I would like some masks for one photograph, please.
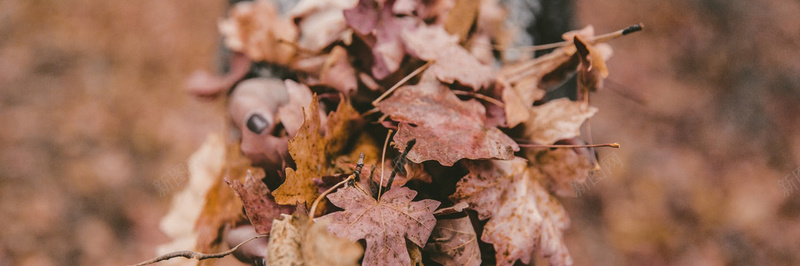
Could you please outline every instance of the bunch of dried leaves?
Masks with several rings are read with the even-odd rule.
[[[583,145],[559,145],[579,143],[581,125],[598,111],[589,105],[588,93],[600,90],[608,72],[605,62],[612,53],[605,41],[641,29],[639,25],[611,34],[595,36],[591,26],[563,35],[565,42],[548,46],[554,50],[541,57],[508,63],[494,58],[508,49],[530,49],[525,47],[505,47],[512,32],[504,26],[506,12],[496,1],[446,0],[302,0],[281,14],[276,3],[269,0],[237,3],[220,26],[227,47],[235,52],[230,73],[219,77],[197,74],[190,83],[190,92],[204,98],[227,98],[235,132],[227,149],[216,136],[194,157],[209,166],[192,171],[192,185],[185,193],[203,204],[186,217],[195,230],[172,235],[187,240],[185,247],[206,252],[221,251],[227,230],[242,224],[252,224],[256,235],[268,235],[266,248],[242,256],[271,264],[290,265],[403,265],[429,263],[464,265],[530,263],[537,252],[553,265],[573,264],[562,237],[570,222],[557,198],[550,194],[569,195],[566,183],[584,178],[595,162]],[[577,72],[579,99],[542,100],[547,91]],[[240,81],[251,69],[251,62],[291,71],[294,80],[266,77]],[[175,217],[182,209],[176,207],[162,227],[184,226]],[[189,196],[179,204],[189,205]]]

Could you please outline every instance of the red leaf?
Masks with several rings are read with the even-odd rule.
[[[424,246],[437,222],[432,213],[439,205],[438,201],[427,199],[416,202],[411,202],[417,192],[404,187],[399,187],[388,190],[378,201],[354,187],[349,186],[340,189],[335,193],[328,195],[329,201],[345,211],[335,212],[319,218],[320,221],[330,222],[328,230],[338,236],[355,241],[361,239],[366,239],[366,250],[362,265],[409,265],[411,261],[404,237],[420,247]]]
[[[282,214],[290,214],[294,208],[289,206],[282,206],[277,204],[272,197],[268,188],[261,180],[254,177],[249,170],[244,185],[237,180],[231,182],[226,179],[226,183],[233,189],[237,196],[241,199],[245,209],[246,214],[254,227],[256,232],[260,234],[265,234],[270,232],[272,226],[273,220]]]
[[[394,138],[397,148],[403,150],[410,139],[416,139],[417,143],[407,156],[410,160],[417,163],[429,160],[435,160],[446,166],[451,166],[460,159],[511,159],[514,152],[519,150],[519,146],[510,138],[495,127],[488,127],[484,125],[485,115],[485,108],[475,100],[463,101],[459,100],[454,93],[440,83],[427,72],[418,85],[403,86],[390,97],[378,104],[378,108],[394,120],[400,122],[399,129]]]

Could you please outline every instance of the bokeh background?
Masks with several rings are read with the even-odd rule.
[[[800,190],[786,196],[776,183],[800,167],[800,60],[799,2],[786,0],[742,1],[711,0],[637,1],[609,0],[603,1],[575,0],[575,27],[592,24],[598,32],[608,32],[642,21],[647,30],[612,42],[615,54],[609,62],[611,73],[608,89],[591,97],[600,112],[590,121],[594,142],[621,142],[623,149],[599,150],[600,158],[619,158],[621,163],[607,169],[607,175],[579,197],[562,199],[573,222],[565,237],[577,265],[800,265]],[[154,247],[168,240],[158,229],[159,219],[166,213],[172,191],[163,192],[154,184],[182,164],[210,132],[225,131],[224,102],[201,102],[183,93],[185,79],[196,69],[217,70],[220,63],[217,21],[225,14],[226,0],[189,1],[167,0],[117,1],[84,0],[0,0],[0,232],[0,265],[113,265],[137,263],[154,255]],[[645,104],[630,99],[625,93],[645,97]]]

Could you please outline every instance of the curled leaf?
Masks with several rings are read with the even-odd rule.
[[[432,260],[436,262],[447,266],[452,265],[471,265],[476,266],[481,264],[480,249],[479,251],[477,236],[469,217],[465,216],[457,219],[444,219],[438,220],[430,239],[424,250],[430,252]]]
[[[584,121],[592,116],[597,112],[597,108],[589,106],[586,102],[575,102],[565,98],[561,98],[547,102],[542,105],[530,108],[530,118],[526,125],[525,135],[531,140],[536,143],[543,144],[552,144],[559,140],[573,138],[580,135],[580,128]]]

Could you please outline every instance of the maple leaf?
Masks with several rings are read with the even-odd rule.
[[[424,250],[431,253],[431,260],[446,266],[453,265],[480,265],[481,261],[480,252],[477,239],[477,236],[469,217],[465,216],[457,219],[442,219],[438,220],[429,241]]]
[[[281,43],[285,41],[294,42],[298,36],[298,28],[288,19],[279,15],[277,8],[271,0],[241,1],[230,9],[229,18],[219,23],[219,30],[224,37],[225,45],[232,50],[243,53],[255,61],[265,61],[280,64],[285,64],[292,60],[296,51],[295,47]]]
[[[273,228],[270,233],[270,237],[267,250],[267,265],[274,265],[358,265],[358,261],[363,253],[361,246],[355,242],[342,238],[337,237],[327,231],[327,223],[311,223],[306,215],[295,214],[291,216],[284,214],[275,219]]]
[[[494,244],[498,265],[512,265],[517,259],[527,264],[537,246],[543,256],[550,257],[550,265],[572,265],[572,260],[563,241],[562,231],[569,227],[569,221],[563,208],[535,179],[533,175],[540,175],[535,171],[526,171],[526,160],[519,158],[506,161],[468,161],[463,164],[471,172],[457,183],[457,191],[449,197],[455,202],[466,202],[477,212],[481,220],[490,219],[485,226],[481,238],[485,242]]]
[[[432,73],[441,81],[452,85],[455,81],[473,88],[476,90],[490,86],[495,81],[494,70],[489,66],[482,64],[465,49],[458,44],[459,38],[446,32],[442,26],[434,25],[432,26],[420,26],[415,29],[407,29],[403,31],[402,39],[407,49],[411,55],[424,60],[433,60],[434,62],[428,71]]]
[[[336,111],[330,114],[325,125],[326,130],[322,132],[318,98],[314,95],[309,106],[304,113],[304,122],[293,139],[289,140],[289,152],[296,163],[296,169],[286,168],[286,181],[272,193],[277,203],[284,205],[293,205],[297,202],[309,204],[317,197],[318,193],[313,181],[314,178],[322,176],[328,167],[328,157],[341,151],[344,147],[350,135],[356,128],[356,121],[359,117],[358,113],[353,109],[348,100],[342,101]]]
[[[486,127],[484,123],[485,117],[485,108],[475,100],[461,101],[452,91],[426,72],[418,84],[401,87],[390,97],[378,103],[377,107],[384,113],[389,115],[395,121],[400,122],[398,131],[394,138],[395,146],[400,150],[404,149],[410,139],[416,139],[416,146],[408,153],[408,158],[412,161],[418,163],[429,160],[435,160],[445,166],[451,166],[459,160],[464,158],[471,159],[509,159],[513,157],[513,152],[518,151],[519,147],[512,139],[495,127]]]
[[[411,202],[417,192],[404,187],[399,187],[388,190],[378,201],[360,190],[350,186],[346,186],[327,196],[331,203],[345,210],[320,217],[318,221],[329,221],[328,230],[338,236],[355,241],[361,239],[366,239],[366,251],[363,261],[363,265],[408,265],[412,262],[405,243],[406,238],[420,247],[424,246],[436,223],[432,212],[440,205],[438,201],[427,199],[415,202]]]
[[[279,214],[292,212],[293,208],[288,206],[281,206],[276,203],[270,194],[268,187],[261,180],[261,178],[255,178],[249,170],[244,184],[236,180],[233,181],[225,180],[242,202],[247,216],[254,227],[256,232],[260,234],[265,234],[269,232],[272,226],[272,222]]]

